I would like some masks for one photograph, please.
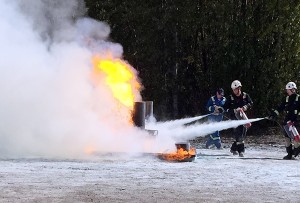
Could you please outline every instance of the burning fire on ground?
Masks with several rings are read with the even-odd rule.
[[[195,148],[191,148],[191,149],[187,151],[187,150],[181,147],[179,148],[178,148],[176,152],[170,153],[162,153],[158,155],[159,158],[164,160],[171,161],[191,161],[195,159],[196,154],[196,150]]]

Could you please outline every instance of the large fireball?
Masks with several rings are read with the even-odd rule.
[[[135,92],[139,92],[141,87],[137,79],[133,70],[130,65],[120,59],[102,59],[98,57],[94,57],[93,61],[96,74],[105,74],[105,81],[108,86],[112,92],[113,96],[123,105],[127,107],[132,110],[134,102],[138,99],[135,95]]]

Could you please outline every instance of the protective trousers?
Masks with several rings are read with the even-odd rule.
[[[213,134],[209,136],[207,141],[206,144],[206,148],[209,148],[209,146],[214,144],[219,150],[221,147],[221,139],[219,135],[215,136],[213,135],[215,134]]]
[[[246,128],[242,125],[243,126],[239,126],[233,130],[233,133],[235,140],[232,145],[231,147],[231,151],[238,151],[236,152],[240,153],[245,151],[244,143],[244,139],[246,135],[247,129],[248,128]]]
[[[206,143],[206,148],[209,148],[209,146],[214,144],[219,150],[221,147],[221,142],[220,133],[219,131],[215,131],[215,132],[211,134],[208,138],[208,139]],[[220,114],[221,115],[213,115],[209,116],[208,120],[210,121],[208,122],[220,122],[223,118],[224,117]]]
[[[289,130],[289,127],[286,125],[284,125],[285,139],[285,144],[286,150],[288,154],[288,155],[283,158],[290,159],[291,159],[293,154],[296,158],[300,153],[300,143],[295,141],[293,138],[293,136]],[[300,129],[298,125],[297,127],[298,133]]]

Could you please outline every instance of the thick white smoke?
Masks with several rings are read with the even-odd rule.
[[[92,83],[91,77],[92,65],[92,56],[96,53],[103,55],[108,53],[114,59],[122,56],[122,47],[107,40],[110,30],[107,24],[83,17],[85,10],[83,2],[78,0],[70,0],[66,1],[60,0],[15,0],[11,1],[3,0],[0,4],[0,47],[1,51],[0,74],[0,157],[24,157],[33,156],[56,157],[77,157],[90,150],[103,151],[110,151],[143,150],[145,141],[143,132],[139,132],[128,124],[128,111],[122,108],[116,109],[117,104],[110,91],[103,81],[96,85]]]
[[[102,57],[121,58],[123,53],[122,45],[108,41],[110,27],[105,23],[84,17],[86,10],[83,0],[1,0],[0,5],[0,47],[1,51],[0,74],[0,157],[63,157],[72,158],[81,157],[87,152],[93,151],[132,152],[160,152],[171,149],[175,149],[175,141],[186,140],[205,135],[214,131],[241,125],[243,121],[235,123],[221,123],[210,125],[193,126],[186,128],[180,126],[186,122],[190,122],[201,117],[187,119],[149,126],[149,129],[159,130],[159,136],[153,139],[140,130],[128,124],[128,109],[119,105],[103,79],[94,84],[91,75],[93,67],[92,57],[96,55]],[[139,92],[135,92],[137,99],[141,99]]]

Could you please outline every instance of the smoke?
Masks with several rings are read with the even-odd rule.
[[[128,108],[120,106],[105,83],[103,79],[94,84],[91,75],[93,68],[92,59],[95,55],[106,58],[122,58],[123,50],[122,45],[108,41],[110,27],[105,23],[85,17],[86,8],[83,0],[24,0],[2,0],[0,4],[0,45],[1,53],[0,74],[0,157],[37,157],[82,158],[87,152],[161,152],[165,150],[175,148],[174,142],[191,139],[198,136],[206,135],[215,131],[242,125],[244,121],[231,121],[211,124],[197,125],[186,127],[180,126],[186,123],[194,121],[202,117],[184,119],[150,126],[150,128],[159,130],[159,135],[154,139],[145,132],[128,125],[129,113]],[[139,100],[141,95],[137,91],[136,96]],[[249,120],[253,122],[257,120]]]
[[[27,157],[31,156],[48,157],[82,157],[84,152],[99,151],[141,151],[147,144],[144,133],[128,125],[128,109],[119,107],[105,83],[101,80],[98,85],[93,84],[91,79],[92,63],[92,57],[96,54],[105,57],[108,53],[111,58],[118,58],[122,57],[123,50],[121,45],[107,41],[111,30],[107,24],[84,17],[86,9],[83,1],[77,0],[64,1],[60,0],[17,0],[11,1],[5,0],[0,2],[0,42],[1,46],[0,77],[0,157]]]

